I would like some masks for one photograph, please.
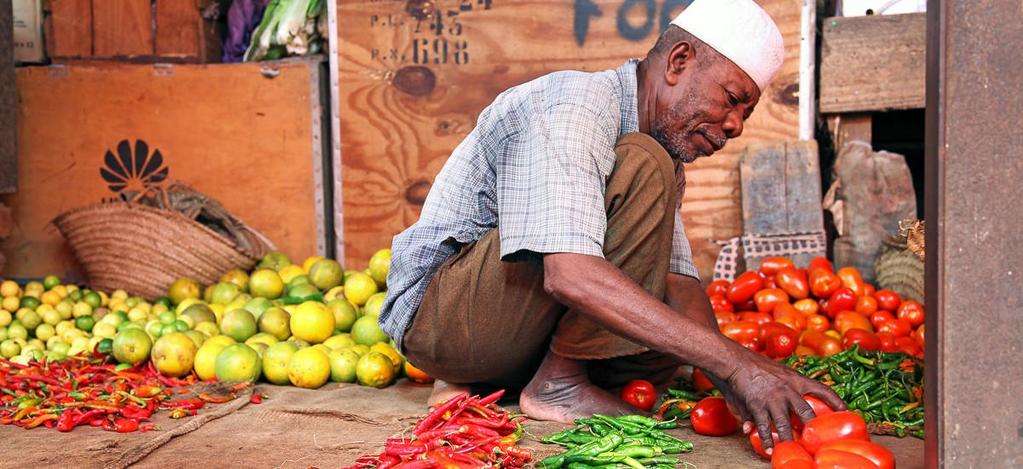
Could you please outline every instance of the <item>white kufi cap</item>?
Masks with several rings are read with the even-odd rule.
[[[747,74],[756,83],[762,92],[783,63],[784,55],[783,39],[776,25],[769,15],[752,0],[696,0],[672,21],[673,24],[687,31],[729,59]]]

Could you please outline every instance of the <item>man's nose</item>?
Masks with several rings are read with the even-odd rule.
[[[734,110],[727,115],[722,127],[723,130],[729,139],[733,139],[741,136],[744,128],[742,113],[738,110]]]

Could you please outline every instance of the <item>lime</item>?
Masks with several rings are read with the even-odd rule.
[[[395,376],[393,361],[386,355],[382,353],[372,351],[359,358],[356,367],[356,374],[359,384],[366,386],[377,388],[382,388],[388,386],[394,380]]]
[[[381,342],[375,344],[370,347],[370,351],[381,353],[389,357],[394,365],[394,371],[396,376],[399,374],[403,367],[404,363],[404,358],[392,347],[386,343]]]
[[[290,383],[288,372],[288,364],[293,354],[300,349],[292,342],[279,342],[272,345],[264,352],[262,360],[262,367],[263,375],[269,383],[280,385],[285,385]]]
[[[192,329],[203,333],[210,337],[216,336],[222,334],[219,328],[214,322],[208,321],[203,321],[196,324]]]
[[[293,280],[296,277],[305,275],[305,271],[303,270],[301,266],[292,265],[288,265],[278,270],[278,273],[284,283],[287,284]]]
[[[346,279],[344,285],[344,295],[354,306],[363,306],[369,298],[378,291],[377,285],[373,278],[362,272],[353,274]]]
[[[334,315],[335,321],[335,330],[341,332],[349,332],[355,322],[358,318],[358,314],[356,308],[344,298],[339,298],[332,301],[327,305]]]
[[[308,301],[299,305],[290,319],[290,328],[293,335],[298,338],[313,344],[321,343],[332,335],[335,329],[334,317],[332,313],[326,306],[318,302]]]
[[[5,327],[9,325],[12,321],[12,316],[10,312],[5,310],[0,310],[0,327]]]
[[[178,332],[179,332],[172,322],[171,324],[163,324],[161,327],[161,336],[167,335],[171,333]]]
[[[177,319],[177,317],[175,313],[171,311],[167,311],[162,313],[158,317],[160,322],[165,325],[173,324]]]
[[[308,301],[318,297],[316,296],[320,293],[316,288],[316,287],[310,284],[301,284],[293,287],[289,287],[286,296],[286,297],[304,301]]]
[[[10,297],[15,297],[21,295],[21,289],[19,285],[15,282],[11,280],[7,280],[0,283],[0,296],[5,298]]]
[[[370,346],[376,343],[389,341],[389,337],[383,332],[378,323],[378,317],[374,316],[364,316],[355,321],[352,327],[351,332],[352,337],[356,343]]]
[[[320,350],[310,347],[298,350],[290,357],[288,365],[288,376],[290,381],[294,386],[313,389],[321,386],[329,379],[331,370],[330,362],[328,356]]]
[[[26,310],[25,312],[19,319],[24,326],[29,330],[33,330],[37,327],[42,323],[42,319],[36,311],[32,310]]]
[[[211,293],[211,302],[215,304],[222,304],[226,305],[232,302],[241,293],[241,289],[237,284],[222,282],[215,285]]]
[[[38,298],[30,296],[25,296],[20,300],[19,307],[22,308],[28,308],[33,310],[39,306],[41,302]]]
[[[264,256],[259,263],[257,267],[262,268],[271,269],[277,271],[287,266],[291,265],[290,259],[283,253],[276,251],[272,251]]]
[[[381,292],[373,295],[368,299],[363,308],[363,314],[368,315],[379,316],[387,293]]]
[[[182,332],[191,339],[195,344],[197,348],[201,347],[207,338],[207,336],[199,331],[191,330],[187,330]]]
[[[46,290],[50,290],[56,286],[60,285],[61,281],[60,278],[54,275],[46,275],[43,280],[43,285]]]
[[[173,324],[174,328],[179,332],[184,332],[190,330],[189,326],[185,321],[181,320],[176,320]]]
[[[352,346],[356,345],[354,341],[349,334],[341,334],[330,337],[325,342],[324,340],[323,344],[334,350],[341,349],[346,349]]]
[[[251,346],[257,343],[263,343],[268,346],[280,341],[275,337],[269,334],[261,332],[254,335],[249,338],[245,341],[246,344]]]
[[[244,309],[248,310],[258,320],[265,311],[273,306],[270,300],[261,297],[251,298],[244,306]]]
[[[220,277],[220,282],[232,283],[239,287],[243,291],[247,291],[249,287],[250,277],[246,272],[240,269],[234,269],[227,272]]]
[[[91,316],[82,316],[75,319],[75,327],[80,330],[87,332],[91,332],[95,324],[95,319]]]
[[[331,371],[330,379],[334,382],[348,383],[352,383],[356,381],[356,370],[357,364],[360,359],[359,355],[349,350],[332,350],[328,355]]]
[[[169,309],[173,306],[173,305],[171,301],[168,297],[164,296],[160,296],[162,297],[158,297],[154,302],[154,305],[159,304],[165,305],[164,306]]]
[[[185,308],[181,315],[183,317],[190,317],[194,322],[196,324],[203,322],[211,322],[215,323],[217,320],[216,316],[208,305],[200,303],[196,303]],[[169,311],[168,312],[172,317],[174,313]],[[161,313],[161,321],[164,313]]]
[[[7,339],[0,343],[0,356],[6,359],[9,359],[21,353],[21,347],[18,343],[11,339]]]
[[[41,340],[46,341],[49,339],[54,337],[56,333],[54,328],[52,325],[44,323],[38,326],[35,330],[35,336]]]
[[[290,325],[291,315],[283,309],[276,307],[271,307],[258,319],[259,331],[270,334],[279,340],[285,340],[291,336],[291,332]]]
[[[218,336],[228,339],[228,342],[221,340],[210,339],[205,341],[201,347],[199,347],[194,360],[194,368],[199,378],[203,380],[211,379],[216,377],[216,359],[220,352],[226,347],[235,342],[227,336]]]
[[[249,289],[251,294],[256,297],[272,299],[278,298],[283,294],[284,288],[284,283],[280,276],[274,270],[266,269],[259,269],[254,272],[249,281]]]
[[[341,284],[343,279],[343,270],[341,266],[337,261],[330,259],[321,259],[313,263],[309,270],[308,276],[311,283],[321,290],[328,290]]]
[[[82,301],[86,304],[92,308],[99,308],[102,304],[102,299],[100,295],[96,292],[90,291],[84,295]]]
[[[153,364],[159,372],[167,376],[176,377],[185,376],[191,371],[197,349],[193,341],[187,336],[179,332],[171,332],[160,337],[153,346],[151,354]]]
[[[369,353],[370,351],[370,347],[366,345],[360,344],[355,344],[347,349],[350,350],[359,355],[360,357]]]
[[[234,309],[226,312],[220,324],[220,328],[222,332],[240,342],[245,340],[254,335],[257,331],[256,321],[252,313],[244,309]]]
[[[391,258],[391,249],[381,249],[374,254],[370,259],[368,268],[370,275],[377,284],[378,286],[382,288],[386,286],[386,281],[389,270]]]
[[[112,351],[115,358],[118,362],[136,365],[145,361],[149,358],[153,343],[149,336],[144,331],[137,329],[128,329],[117,334],[112,341]]]
[[[215,366],[215,373],[218,380],[228,382],[236,382],[240,381],[253,382],[259,378],[262,366],[258,353],[252,348],[244,344],[232,344],[224,348],[217,356]]]
[[[174,304],[179,304],[189,298],[200,298],[200,287],[197,281],[187,278],[179,278],[172,283],[168,290],[168,295],[167,295]]]

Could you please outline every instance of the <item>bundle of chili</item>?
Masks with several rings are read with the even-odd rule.
[[[41,426],[69,432],[78,426],[88,425],[118,432],[148,431],[154,428],[149,423],[153,414],[162,408],[184,408],[192,414],[207,401],[201,399],[178,401],[171,401],[172,388],[197,383],[194,376],[182,379],[164,377],[150,366],[127,367],[115,364],[108,356],[98,353],[76,355],[59,362],[34,360],[24,365],[0,358],[0,424],[15,425],[30,429]]]
[[[861,415],[866,421],[872,433],[895,435],[901,437],[907,435],[923,438],[924,409],[922,404],[923,390],[923,360],[901,353],[865,352],[855,347],[828,357],[807,356],[791,357],[784,362],[800,373],[829,385],[848,404],[849,409]]]
[[[673,468],[682,462],[676,457],[671,455],[693,451],[693,443],[673,437],[663,431],[677,427],[675,420],[661,421],[638,415],[630,415],[614,418],[596,414],[592,418],[576,420],[577,427],[544,437],[543,443],[560,445],[568,449],[564,452],[547,458],[537,465],[543,469],[605,467],[629,467],[635,469],[642,469],[646,467],[663,468]]]
[[[430,413],[416,423],[412,431],[413,438],[395,438],[386,440],[384,451],[377,456],[362,456],[348,469],[376,468],[380,469],[397,468],[437,468],[522,467],[533,459],[531,452],[516,445],[523,432],[521,425],[523,417],[514,417],[495,403],[503,396],[503,390],[483,398],[460,394],[433,408]]]

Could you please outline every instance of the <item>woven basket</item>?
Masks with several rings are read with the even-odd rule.
[[[923,222],[918,220],[900,223],[900,233],[895,236],[890,236],[883,241],[881,254],[875,265],[878,287],[894,291],[904,298],[924,303],[924,282],[925,266],[924,262],[925,254]]]
[[[75,256],[83,268],[91,287],[106,291],[122,289],[132,294],[152,299],[166,294],[168,287],[178,278],[185,277],[192,278],[206,285],[217,282],[224,272],[234,269],[248,270],[273,247],[263,236],[238,221],[239,226],[251,233],[249,244],[254,248],[244,249],[212,230],[178,212],[130,202],[107,202],[69,210],[59,215],[53,222],[68,241]]]

